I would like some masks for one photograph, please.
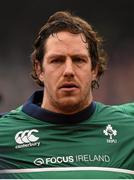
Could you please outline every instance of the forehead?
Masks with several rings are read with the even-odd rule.
[[[61,32],[59,32],[49,36],[45,44],[45,47],[46,53],[50,51],[70,51],[75,52],[79,51],[83,52],[88,53],[88,43],[87,45],[85,37],[84,35],[80,33],[81,34],[73,34],[69,32],[63,31]]]

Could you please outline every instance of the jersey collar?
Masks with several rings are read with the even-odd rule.
[[[72,115],[66,115],[49,111],[40,107],[41,101],[42,103],[43,95],[43,91],[36,91],[26,102],[23,106],[22,109],[23,112],[36,119],[38,119],[46,122],[60,124],[69,124],[78,123],[86,120],[90,118],[90,117],[93,113],[95,110],[96,106],[95,102],[92,102],[88,107],[81,111]]]

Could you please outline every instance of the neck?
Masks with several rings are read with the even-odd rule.
[[[80,102],[76,104],[69,104],[71,103],[67,104],[61,103],[62,104],[54,102],[49,100],[49,99],[45,97],[45,94],[43,97],[43,101],[41,105],[41,108],[48,110],[52,112],[63,114],[69,115],[74,114],[81,111],[87,107],[92,103],[93,99],[93,98],[91,95],[89,99],[88,97],[86,101],[84,101]]]

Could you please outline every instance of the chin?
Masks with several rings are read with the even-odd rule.
[[[81,100],[75,97],[70,98],[72,97],[67,97],[63,99],[62,99],[59,101],[61,105],[62,104],[64,106],[72,106],[80,103],[81,101]]]
[[[61,101],[59,104],[61,110],[62,108],[62,111],[71,112],[79,111],[81,108],[81,101],[76,101],[76,99],[74,100],[69,100],[69,99],[65,101]]]

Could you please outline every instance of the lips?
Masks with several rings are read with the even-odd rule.
[[[63,83],[59,88],[60,89],[70,89],[79,88],[79,86],[75,83],[65,82],[67,83]]]

